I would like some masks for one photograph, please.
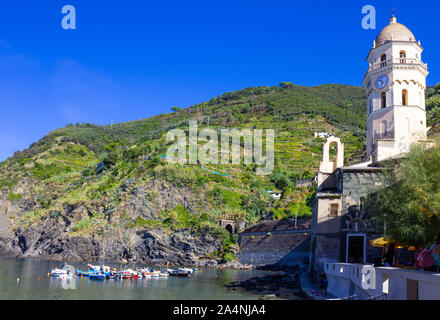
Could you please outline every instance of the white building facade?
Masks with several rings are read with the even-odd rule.
[[[384,28],[377,37],[367,57],[369,67],[364,77],[363,84],[366,90],[367,98],[367,158],[375,162],[401,155],[409,151],[410,145],[417,142],[425,142],[427,133],[425,103],[426,78],[429,72],[426,64],[422,62],[422,55],[423,49],[410,30],[402,24],[397,23],[397,19],[393,15],[389,25]]]

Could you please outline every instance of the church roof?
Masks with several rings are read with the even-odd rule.
[[[416,39],[412,32],[405,26],[403,24],[397,23],[397,20],[394,15],[393,15],[388,26],[387,26],[381,31],[377,37],[375,42],[376,46],[382,45],[389,41],[416,41]]]

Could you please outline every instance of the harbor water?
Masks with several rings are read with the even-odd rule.
[[[212,268],[203,268],[196,274],[187,278],[173,277],[166,278],[128,279],[118,279],[99,281],[77,276],[70,279],[61,279],[47,276],[51,269],[61,266],[62,262],[33,259],[17,259],[0,256],[0,300],[11,299],[26,300],[30,299],[45,300],[71,300],[82,299],[91,300],[95,299],[142,300],[152,300],[156,299],[167,300],[207,300],[259,299],[260,295],[247,293],[243,291],[226,288],[225,285],[233,281],[242,281],[252,277],[264,275],[268,272],[253,270],[224,270]],[[78,263],[70,262],[69,264],[80,270],[87,270],[87,263]],[[105,263],[110,266],[120,268],[117,264]]]

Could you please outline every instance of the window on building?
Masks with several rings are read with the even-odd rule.
[[[338,215],[338,204],[330,204],[330,210],[329,215],[332,217],[337,217]]]
[[[408,92],[405,88],[403,91],[402,89],[402,105],[407,106],[408,104]]]
[[[381,106],[382,108],[386,108],[387,107],[386,94],[384,91],[381,95]]]
[[[386,54],[384,54],[382,55],[380,61],[381,59],[381,67],[383,67],[387,65],[386,61],[387,59],[387,58]]]
[[[400,63],[402,64],[406,64],[406,52],[404,51],[400,51]]]

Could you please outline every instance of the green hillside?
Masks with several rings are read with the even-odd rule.
[[[18,152],[0,165],[0,188],[3,198],[17,208],[6,213],[10,220],[8,227],[12,237],[18,237],[24,232],[43,226],[52,218],[64,226],[63,237],[106,237],[106,234],[118,232],[127,233],[143,230],[161,230],[167,234],[181,230],[198,235],[209,234],[222,239],[222,248],[213,255],[226,259],[232,259],[232,248],[236,240],[219,227],[218,221],[222,218],[245,222],[249,225],[263,218],[274,219],[310,215],[310,202],[314,195],[314,187],[296,188],[295,181],[312,177],[318,169],[323,139],[314,138],[314,131],[324,131],[340,136],[345,144],[346,162],[360,161],[363,152],[365,131],[364,93],[362,88],[339,85],[325,85],[314,87],[297,86],[290,83],[282,83],[277,87],[250,88],[224,94],[211,100],[185,109],[173,108],[174,112],[141,120],[107,126],[87,124],[74,124],[55,130],[22,152]],[[167,131],[174,128],[188,129],[188,120],[198,120],[199,130],[207,126],[208,118],[210,127],[216,129],[224,128],[275,129],[275,170],[271,176],[256,176],[254,165],[209,165],[204,169],[196,165],[180,166],[166,163],[163,157],[168,147],[165,138]],[[282,199],[276,201],[269,196],[271,190],[283,191]],[[79,208],[83,211],[78,217],[70,214]]]
[[[313,87],[297,86],[291,83],[282,83],[276,87],[257,87],[226,93],[209,101],[183,109],[173,108],[174,112],[136,121],[105,126],[86,124],[73,124],[53,131],[39,141],[0,164],[0,219],[0,227],[7,228],[10,250],[31,255],[43,251],[47,256],[60,248],[42,249],[38,237],[49,223],[53,224],[61,243],[98,238],[103,242],[116,240],[119,246],[140,252],[147,257],[151,254],[133,244],[132,235],[160,232],[159,238],[166,239],[182,231],[197,238],[209,236],[221,240],[216,250],[205,254],[211,258],[227,260],[234,259],[236,239],[219,226],[219,219],[230,219],[250,225],[262,219],[276,219],[311,215],[310,204],[316,187],[296,188],[296,181],[312,178],[318,170],[323,139],[314,137],[314,133],[324,131],[340,137],[345,145],[346,164],[360,161],[364,153],[366,120],[363,88],[332,84]],[[207,126],[208,120],[210,128],[275,129],[275,169],[270,176],[256,176],[254,165],[210,165],[206,166],[169,164],[163,159],[169,145],[165,138],[167,130],[178,128],[188,131],[188,120],[197,120],[199,130]],[[428,122],[433,125],[440,117],[440,85],[427,90]],[[274,200],[267,191],[282,190],[282,199]],[[13,240],[24,238],[26,243],[18,248]],[[125,252],[111,258],[127,256]]]
[[[427,118],[427,122],[428,126],[433,126],[429,132],[430,136],[437,136],[440,132],[440,83],[435,86],[428,88],[426,94],[426,102]]]
[[[289,217],[311,215],[310,203],[314,196],[314,187],[296,189],[296,181],[312,178],[318,170],[323,139],[314,137],[314,133],[324,131],[340,137],[345,145],[346,164],[360,161],[364,153],[366,120],[364,90],[359,87],[332,84],[313,87],[298,86],[290,83],[282,83],[276,87],[258,87],[229,92],[205,102],[183,109],[173,108],[174,112],[136,121],[105,126],[86,124],[74,124],[55,130],[31,146],[0,164],[0,196],[3,200],[5,225],[9,231],[8,239],[20,238],[23,234],[36,234],[50,221],[61,226],[58,235],[66,241],[98,237],[105,238],[118,233],[118,241],[128,246],[130,235],[148,231],[162,232],[161,237],[183,231],[196,237],[210,235],[215,239],[222,239],[221,248],[210,255],[228,260],[232,258],[235,239],[219,227],[219,218],[232,219],[250,225],[261,219],[279,219]],[[188,129],[188,120],[197,120],[199,130],[207,126],[208,118],[210,127],[218,130],[224,128],[275,129],[275,170],[270,176],[256,176],[254,165],[209,165],[204,169],[197,165],[168,164],[163,157],[170,143],[166,143],[166,131],[175,128]],[[438,87],[428,89],[429,121],[434,122],[438,114]],[[267,191],[280,190],[283,194],[280,200],[273,200]],[[34,241],[32,247],[40,243]],[[13,240],[8,246],[14,246]],[[30,250],[27,242],[26,250]]]
[[[323,139],[314,137],[314,132],[328,132],[340,137],[345,145],[346,164],[360,161],[364,153],[366,120],[364,89],[357,87],[330,84],[313,87],[296,86],[290,83],[282,83],[276,87],[257,87],[226,93],[209,101],[183,109],[173,108],[174,112],[136,121],[105,126],[86,124],[73,124],[53,131],[39,141],[0,164],[1,215],[6,218],[0,221],[0,226],[7,226],[9,247],[14,247],[14,239],[26,238],[25,245],[11,251],[41,252],[51,256],[54,249],[41,249],[35,239],[51,220],[63,242],[100,238],[102,242],[119,241],[119,246],[135,247],[130,237],[147,232],[161,232],[159,238],[164,239],[182,231],[197,238],[207,236],[221,240],[219,248],[207,254],[210,258],[229,260],[233,258],[236,239],[219,226],[219,219],[230,219],[250,225],[262,219],[276,219],[311,215],[310,205],[316,187],[296,188],[296,181],[312,178],[318,170]],[[217,130],[221,128],[275,129],[275,170],[270,176],[256,176],[254,165],[209,165],[202,169],[199,165],[180,165],[167,163],[163,156],[171,143],[165,142],[166,131],[175,128],[188,129],[188,120],[197,120],[199,131],[208,125]],[[432,124],[440,117],[440,85],[427,91],[428,122]],[[268,191],[277,190],[284,192],[280,200],[273,200]],[[137,250],[147,257],[152,254]],[[128,255],[125,251],[116,257]]]

